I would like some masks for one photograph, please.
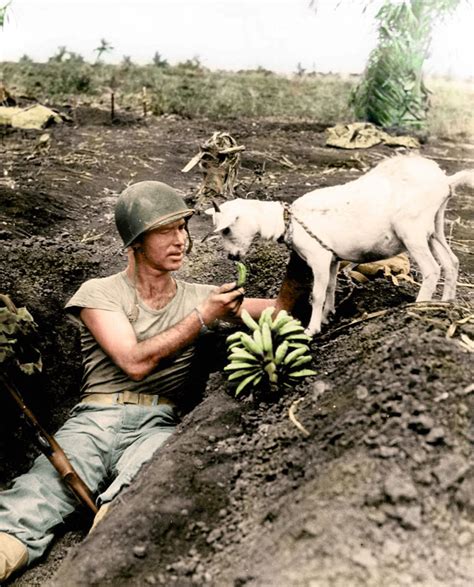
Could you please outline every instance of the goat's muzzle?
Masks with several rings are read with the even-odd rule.
[[[228,255],[228,259],[235,261],[237,261],[241,259],[240,253],[229,253]]]

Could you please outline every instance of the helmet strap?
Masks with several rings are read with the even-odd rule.
[[[129,322],[133,323],[137,321],[139,313],[139,308],[137,287],[138,277],[138,262],[137,258],[139,247],[133,247],[134,264],[133,281],[133,292],[134,298],[132,307],[128,314]]]
[[[188,245],[186,251],[186,252],[188,255],[191,251],[193,247],[193,243],[192,238],[189,231],[188,224],[186,221],[185,229],[187,234],[188,240]]]

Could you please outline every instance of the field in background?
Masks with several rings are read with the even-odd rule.
[[[161,65],[138,66],[132,63],[113,65],[101,63],[90,64],[77,57],[64,60],[35,63],[26,58],[17,63],[0,63],[0,78],[14,96],[35,99],[47,104],[73,104],[79,101],[109,107],[111,90],[114,90],[116,107],[142,111],[145,99],[148,111],[156,115],[175,114],[186,117],[203,117],[211,119],[239,117],[265,117],[309,119],[325,124],[353,121],[354,117],[350,102],[351,92],[358,80],[358,76],[341,76],[333,74],[305,74],[289,76],[278,75],[263,69],[237,72],[210,71],[202,67],[196,59],[175,66]],[[432,91],[428,131],[430,135],[464,141],[474,139],[474,116],[472,109],[474,94],[474,83],[442,79],[427,79],[427,86]]]

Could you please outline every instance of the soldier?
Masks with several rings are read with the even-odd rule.
[[[80,323],[83,366],[82,395],[71,416],[55,435],[76,470],[97,498],[98,512],[93,524],[100,520],[120,491],[129,485],[141,467],[173,432],[179,420],[180,405],[193,390],[189,380],[196,339],[217,320],[236,321],[243,307],[255,318],[267,307],[275,304],[275,300],[244,298],[243,291],[230,282],[219,286],[188,283],[175,278],[173,273],[180,268],[191,242],[187,222],[193,213],[174,189],[158,181],[144,181],[128,187],[118,199],[115,211],[116,226],[128,253],[128,264],[125,270],[110,276],[86,281],[66,304],[66,309]],[[41,557],[53,537],[54,528],[75,509],[77,502],[48,460],[40,455],[29,472],[17,478],[12,487],[0,494],[0,582],[19,569]],[[279,308],[291,304],[291,297],[280,292]],[[104,481],[111,478],[112,482],[104,489]]]

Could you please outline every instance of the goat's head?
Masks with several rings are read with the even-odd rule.
[[[242,257],[247,253],[252,241],[258,230],[258,226],[255,213],[251,200],[235,199],[224,203],[220,205],[214,204],[214,208],[205,209],[205,213],[212,216],[214,227],[213,233],[222,237],[223,246],[230,259],[236,260]]]

